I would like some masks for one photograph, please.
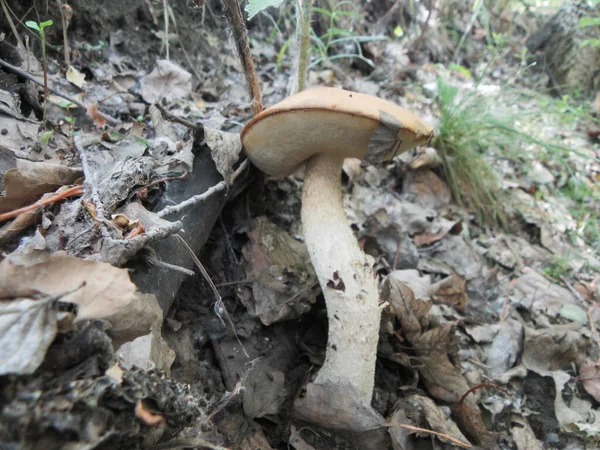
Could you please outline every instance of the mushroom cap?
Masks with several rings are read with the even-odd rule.
[[[241,133],[241,139],[248,158],[262,171],[272,176],[284,176],[290,174],[301,164],[315,154],[323,152],[361,159],[373,164],[388,160],[401,153],[429,141],[433,135],[433,129],[413,114],[401,107],[376,97],[335,88],[317,87],[300,92],[263,111],[246,123]]]

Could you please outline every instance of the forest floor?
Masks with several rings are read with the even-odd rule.
[[[144,14],[131,14],[121,28],[82,28],[86,15],[111,14],[111,1],[79,12],[81,21],[70,42],[73,58],[69,70],[62,57],[61,33],[50,34],[48,87],[52,88],[45,108],[38,102],[43,88],[5,64],[0,70],[0,169],[4,194],[0,199],[0,448],[63,449],[139,448],[324,449],[384,448],[366,438],[305,424],[293,418],[293,403],[323,361],[327,337],[325,304],[303,242],[300,216],[303,171],[282,179],[270,179],[245,162],[237,135],[252,113],[242,70],[218,15],[209,16],[204,28],[200,9],[178,7],[167,61],[161,13],[144,7]],[[594,449],[600,441],[600,223],[600,149],[588,133],[596,127],[580,103],[546,93],[547,77],[517,57],[521,36],[465,66],[434,64],[416,59],[404,39],[393,37],[363,43],[373,67],[357,57],[325,58],[309,70],[309,85],[335,86],[384,98],[407,108],[435,128],[437,136],[427,148],[416,149],[375,167],[348,158],[343,169],[343,206],[362,249],[372,257],[382,285],[399,292],[382,314],[373,407],[391,423],[420,427],[422,432],[391,425],[383,439],[395,449],[457,448],[548,449]],[[286,97],[291,70],[290,55],[279,54],[292,25],[273,32],[264,16],[249,32],[265,108]],[[41,61],[18,51],[8,34],[0,44],[0,59],[42,80]]]

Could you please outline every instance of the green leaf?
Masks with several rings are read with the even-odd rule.
[[[394,36],[396,37],[400,37],[404,35],[404,32],[401,26],[399,25],[397,25],[395,29],[393,31]]]
[[[53,130],[48,130],[41,134],[40,139],[40,141],[44,146],[47,145],[54,132]]]
[[[27,21],[25,24],[26,26],[39,32],[41,31],[41,29],[35,21]]]
[[[150,147],[149,141],[143,138],[137,136],[133,136],[133,139],[138,143],[143,145],[147,147]]]
[[[472,74],[471,73],[468,69],[461,65],[453,63],[450,63],[448,67],[449,70],[454,70],[458,72],[468,79],[472,78]]]
[[[285,0],[248,0],[245,10],[248,15],[248,20],[250,20],[259,13],[264,10],[270,7],[279,7]]]
[[[42,30],[43,29],[49,26],[53,25],[53,21],[52,20],[48,20],[48,21],[43,22],[39,24],[39,26]]]
[[[584,17],[579,20],[579,26],[581,27],[596,26],[600,25],[600,17]]]

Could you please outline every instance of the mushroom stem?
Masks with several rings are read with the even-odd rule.
[[[315,380],[315,384],[334,386],[336,390],[356,393],[360,403],[370,405],[374,384],[374,377],[380,321],[380,313],[377,281],[372,269],[372,260],[361,251],[343,209],[341,189],[341,171],[344,158],[338,155],[316,154],[307,161],[302,202],[302,219],[305,241],[326,301],[329,329],[325,361]]]

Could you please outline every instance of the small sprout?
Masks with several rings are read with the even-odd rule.
[[[53,135],[54,131],[52,130],[48,130],[41,134],[40,139],[40,143],[45,146],[49,143],[49,141]]]

